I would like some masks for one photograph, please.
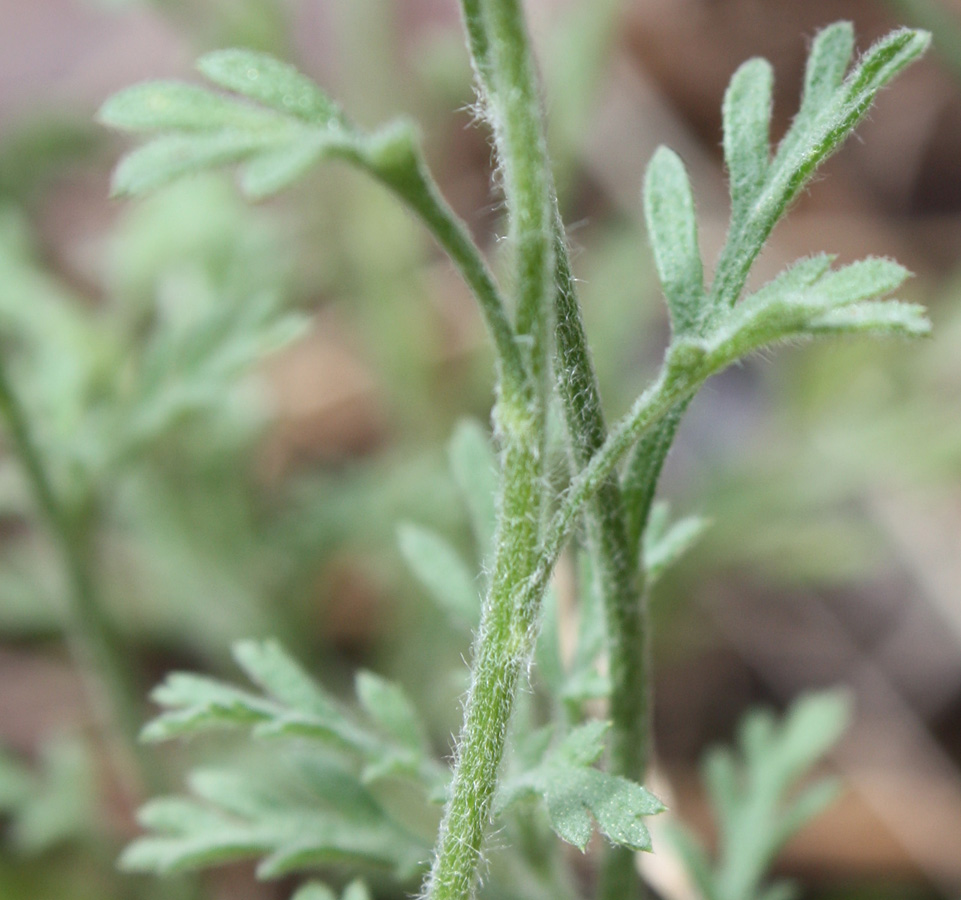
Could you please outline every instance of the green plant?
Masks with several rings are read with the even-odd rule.
[[[144,823],[167,837],[145,838],[128,850],[126,865],[160,871],[261,854],[264,876],[338,859],[390,866],[400,880],[414,876],[431,843],[370,790],[391,775],[413,783],[423,799],[446,797],[425,891],[434,900],[460,900],[475,894],[489,819],[501,815],[524,850],[518,863],[531,884],[569,894],[560,859],[523,799],[541,797],[554,831],[582,849],[591,835],[591,815],[612,844],[601,866],[600,895],[613,900],[639,891],[632,851],[651,849],[642,817],[660,812],[661,804],[641,786],[650,758],[650,689],[646,587],[697,531],[696,522],[667,527],[653,503],[658,476],[683,412],[701,384],[733,362],[773,344],[832,334],[925,335],[929,327],[920,306],[876,299],[900,287],[908,272],[890,260],[873,258],[835,270],[827,254],[802,260],[742,300],[749,272],[771,231],[826,157],[851,133],[883,86],[927,47],[926,33],[895,31],[864,54],[849,73],[854,33],[846,22],[822,30],[812,45],[799,113],[772,155],[769,145],[772,74],[765,60],[750,60],[735,73],[724,100],[724,153],[732,187],[729,234],[709,285],[704,281],[691,188],[681,159],[663,147],[652,157],[644,183],[644,210],[654,258],[671,317],[672,335],[659,375],[608,431],[595,379],[546,149],[539,92],[520,3],[515,0],[461,0],[483,117],[492,129],[509,220],[512,288],[509,301],[482,255],[435,187],[410,124],[398,121],[370,134],[359,130],[316,86],[288,65],[252,51],[221,51],[201,58],[203,76],[229,94],[174,82],[135,86],[107,101],[100,118],[114,127],[157,135],[120,162],[114,183],[117,194],[137,194],[203,169],[239,163],[243,191],[258,198],[285,188],[321,159],[342,159],[366,171],[398,196],[445,249],[479,303],[496,352],[497,380],[493,422],[497,486],[493,522],[486,496],[467,492],[487,575],[472,657],[470,685],[450,785],[428,752],[412,709],[394,687],[368,676],[357,683],[363,718],[339,706],[274,644],[241,644],[237,659],[263,695],[192,676],[173,676],[156,697],[168,710],[146,733],[155,738],[229,724],[251,726],[255,737],[300,740],[298,769],[264,792],[232,774],[199,774],[191,784],[203,802],[173,800],[147,805]],[[576,668],[565,673],[551,645],[549,586],[558,557],[576,536],[587,598],[604,616],[585,616]],[[472,619],[472,581],[440,539],[407,528],[401,540],[420,577],[462,618]],[[536,730],[538,716],[522,702],[522,688],[536,654],[554,705],[549,725]],[[551,470],[550,407],[559,404],[571,478],[559,491]],[[610,725],[587,720],[584,698],[599,691],[608,698]],[[601,653],[608,659],[609,679],[590,678]],[[474,458],[486,452],[473,433]],[[607,770],[593,767],[606,749]],[[504,763],[512,726],[514,751]]]

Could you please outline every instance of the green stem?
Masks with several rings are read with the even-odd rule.
[[[614,471],[600,485],[590,505],[588,521],[588,542],[604,599],[611,684],[609,715],[611,721],[609,764],[610,772],[640,782],[644,778],[649,757],[651,677],[649,655],[649,628],[645,601],[643,561],[630,535],[624,498]],[[558,275],[556,302],[557,378],[563,406],[571,455],[577,471],[583,470],[608,437],[596,377],[582,320],[559,213],[555,218],[555,251]],[[633,851],[619,847],[606,847],[598,895],[607,900],[628,900],[641,894],[641,884],[635,873]]]
[[[499,370],[499,379],[520,393],[526,392],[529,377],[516,341],[515,331],[508,318],[505,304],[489,267],[461,221],[443,198],[419,153],[414,164],[390,171],[374,168],[374,172],[419,218],[453,263],[476,298],[495,348]]]
[[[553,289],[552,222],[553,198],[533,66],[520,4],[515,0],[468,0],[464,6],[468,35],[480,54],[475,60],[495,136],[510,219],[511,237],[515,252],[517,333],[527,354],[530,392],[525,398],[506,391],[501,383],[494,419],[501,445],[501,483],[494,569],[473,654],[472,680],[457,748],[453,779],[425,892],[431,900],[465,900],[475,892],[484,833],[487,826],[519,677],[530,667],[541,595],[524,604],[517,602],[536,567],[545,494],[543,470],[545,460],[549,318]]]
[[[476,5],[475,32],[482,21],[487,37],[486,66],[489,82],[486,98],[486,109],[493,128],[510,220],[510,236],[515,255],[516,328],[519,338],[526,341],[531,376],[539,404],[538,419],[542,427],[546,422],[549,327],[554,271],[552,230],[553,194],[535,71],[521,5],[517,0],[480,0]],[[540,427],[541,445],[547,428]]]
[[[519,677],[529,666],[533,652],[537,605],[520,606],[514,601],[535,564],[539,529],[539,519],[529,513],[540,504],[541,472],[539,453],[510,431],[503,459],[497,549],[491,586],[485,602],[481,626],[474,644],[471,687],[467,698],[464,723],[457,744],[457,756],[448,800],[425,893],[432,900],[463,900],[473,895],[477,880],[484,833],[489,817]]]
[[[6,423],[13,451],[24,472],[33,492],[42,517],[61,555],[70,597],[69,613],[78,656],[86,669],[96,673],[105,697],[108,715],[123,740],[125,749],[122,769],[129,772],[131,762],[136,769],[137,790],[158,788],[154,766],[149,765],[138,742],[138,735],[142,722],[140,702],[141,693],[131,674],[130,660],[98,597],[92,566],[91,515],[85,504],[75,508],[58,497],[45,463],[34,441],[26,415],[9,381],[4,366],[0,363],[0,415]]]

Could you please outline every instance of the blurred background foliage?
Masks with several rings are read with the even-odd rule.
[[[95,578],[145,692],[172,667],[233,675],[227,648],[239,637],[276,635],[327,684],[347,692],[358,663],[402,681],[432,724],[434,745],[443,751],[458,720],[467,635],[441,622],[400,559],[395,531],[405,519],[444,533],[470,556],[468,520],[446,466],[446,441],[462,416],[488,421],[491,361],[471,299],[437,251],[387,194],[349,170],[323,168],[279,200],[248,207],[227,179],[201,177],[135,204],[108,202],[108,171],[121,146],[91,122],[96,106],[115,89],[146,77],[190,77],[190,60],[206,48],[238,45],[270,50],[312,74],[365,126],[402,111],[421,122],[430,160],[449,199],[496,261],[501,226],[484,129],[472,127],[470,74],[453,0],[41,0],[0,6],[0,337],[6,365],[59,489],[81,493],[94,507]],[[775,122],[784,128],[798,89],[807,36],[838,17],[854,20],[861,47],[897,23],[933,25],[940,50],[885,94],[857,141],[838,155],[774,239],[760,266],[768,276],[794,257],[826,249],[848,261],[872,252],[893,255],[917,272],[908,298],[929,304],[936,337],[922,344],[844,344],[794,349],[718,377],[693,405],[661,488],[677,511],[704,514],[714,523],[696,550],[657,585],[659,791],[695,831],[713,829],[694,772],[706,745],[730,738],[739,715],[759,701],[781,707],[803,689],[842,683],[854,692],[857,723],[831,762],[844,787],[840,802],[788,847],[782,865],[819,898],[958,896],[961,886],[961,370],[961,165],[961,5],[947,1],[820,0],[795,4],[694,0],[531,0],[529,6],[545,77],[552,143],[602,389],[612,416],[623,410],[653,371],[668,332],[643,235],[638,194],[643,167],[658,142],[678,148],[693,174],[706,259],[717,253],[726,216],[720,156],[720,99],[729,74],[748,55],[770,57],[777,75]],[[0,457],[0,898],[186,897],[197,887],[114,874],[113,859],[136,829],[131,815],[139,800],[114,770],[95,701],[70,658],[62,571],[15,459]],[[258,886],[243,866],[210,879],[209,897],[287,897],[290,885]],[[664,844],[648,872],[666,898],[687,898]],[[162,748],[167,780],[221,746]]]

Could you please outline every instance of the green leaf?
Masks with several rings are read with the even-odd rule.
[[[770,153],[769,136],[772,102],[773,70],[765,59],[752,59],[744,63],[733,76],[725,94],[722,111],[724,155],[729,174],[732,203],[732,222],[743,218],[763,186],[768,170]]]
[[[814,42],[806,70],[802,107],[767,165],[768,150],[762,147],[762,134],[766,129],[765,111],[770,90],[769,73],[761,61],[751,61],[739,70],[729,88],[725,104],[725,152],[731,174],[732,218],[728,238],[720,257],[709,295],[712,325],[739,300],[752,265],[775,225],[826,158],[836,151],[859,123],[879,92],[898,72],[923,53],[931,39],[926,32],[904,29],[893,32],[873,46],[844,78],[852,44],[851,27],[842,22],[822,31]],[[760,184],[756,180],[763,170],[764,175]]]
[[[833,24],[821,30],[813,41],[806,66],[800,110],[799,115],[809,118],[825,107],[841,84],[851,60],[854,48],[854,31],[851,22],[842,21]]]
[[[62,844],[89,836],[97,805],[98,776],[95,763],[88,748],[76,739],[60,738],[44,743],[41,748],[38,770],[32,773],[23,793],[13,803],[9,833],[11,843],[21,852],[36,855]]]
[[[649,584],[653,584],[695,544],[710,524],[708,520],[698,516],[692,516],[676,521],[668,527],[668,505],[658,503],[652,509],[649,523],[644,535],[644,549],[643,558]]]
[[[798,829],[827,806],[836,793],[836,784],[831,780],[820,781],[798,793],[797,784],[837,741],[849,717],[849,700],[843,692],[831,691],[802,697],[794,703],[779,723],[769,711],[754,711],[745,717],[739,729],[740,759],[726,749],[714,749],[705,759],[703,771],[719,833],[719,856],[710,877],[712,887],[709,896],[719,900],[759,896],[764,875],[781,847]],[[787,889],[784,885],[772,889],[775,897]]]
[[[187,175],[240,162],[263,152],[274,152],[278,144],[277,137],[269,134],[244,134],[228,132],[201,135],[185,134],[168,135],[157,138],[125,156],[115,170],[112,181],[112,195],[117,196],[134,196],[161,187]]]
[[[311,124],[325,126],[343,123],[343,115],[337,106],[309,79],[297,71],[294,67],[264,53],[241,49],[227,49],[206,54],[197,61],[197,69],[215,84],[258,101],[278,111],[298,117]]]
[[[412,572],[427,590],[431,597],[450,618],[453,623],[461,627],[472,628],[477,625],[480,615],[480,594],[472,574],[457,552],[448,542],[432,531],[407,522],[398,528],[398,537],[400,550]]]
[[[324,718],[341,714],[335,701],[290,657],[277,640],[271,639],[264,641],[242,641],[234,645],[233,654],[237,663],[251,681],[263,690],[272,699],[283,705],[307,714]]]
[[[162,741],[178,736],[208,729],[250,724],[269,720],[276,712],[275,707],[257,696],[209,678],[186,673],[173,673],[150,695],[153,701],[168,710],[149,723],[141,732],[141,739],[150,742]]]
[[[813,334],[868,334],[884,336],[921,337],[929,335],[931,331],[931,324],[922,305],[888,301],[884,302],[863,302],[828,311],[809,320],[806,326],[806,331]]]
[[[423,728],[411,703],[399,688],[367,672],[358,678],[357,687],[361,703],[377,727],[369,726],[331,696],[287,654],[277,640],[241,642],[234,647],[235,658],[250,680],[265,692],[265,697],[207,677],[173,672],[151,697],[166,710],[147,726],[142,733],[143,740],[156,741],[218,729],[248,727],[252,737],[278,741],[286,738],[307,739],[354,757],[360,763],[366,782],[393,774],[415,781],[426,795],[434,796],[446,782],[448,770],[430,757]]]
[[[897,74],[925,51],[930,41],[929,33],[901,28],[882,39],[866,52],[849,75],[828,98],[827,87],[836,77],[838,62],[846,45],[846,38],[839,33],[826,39],[824,51],[814,62],[818,70],[808,70],[805,84],[814,87],[814,98],[820,107],[809,116],[798,116],[778,150],[771,168],[775,172],[769,194],[781,211],[795,198],[818,166],[839,147],[864,116],[880,90]]]
[[[836,270],[827,272],[809,285],[807,290],[801,294],[801,300],[806,305],[825,309],[843,306],[887,294],[899,287],[912,273],[891,259],[871,257]]]
[[[742,355],[745,351],[779,341],[833,334],[866,334],[916,337],[928,334],[931,326],[922,307],[895,301],[871,301],[867,299],[888,293],[901,285],[910,273],[894,261],[882,258],[869,258],[836,270],[829,270],[831,257],[820,255],[797,263],[749,297],[722,320],[714,338],[736,348],[732,356]]]
[[[704,294],[703,273],[698,241],[693,196],[685,168],[679,157],[666,147],[659,147],[650,161],[645,178],[644,205],[648,234],[661,284],[670,310],[674,334],[681,335],[696,329],[703,310]]]
[[[810,785],[792,799],[782,812],[776,840],[779,845],[785,843],[808,823],[828,808],[838,798],[840,791],[840,784],[837,779],[827,778]]]
[[[650,835],[642,819],[663,811],[664,805],[642,786],[626,779],[603,772],[591,766],[603,752],[603,736],[610,724],[594,721],[573,729],[554,749],[549,751],[538,766],[502,783],[496,806],[499,812],[525,796],[540,796],[546,805],[552,828],[562,839],[584,851],[596,825],[614,844],[637,850],[651,850]]]
[[[496,523],[497,463],[486,429],[474,419],[462,419],[455,428],[448,449],[451,470],[457,486],[467,505],[475,538],[482,558],[492,550]]]
[[[273,772],[261,775],[247,769],[196,772],[190,783],[197,800],[165,797],[147,804],[140,813],[141,823],[156,833],[136,840],[124,851],[119,864],[125,870],[162,874],[207,867],[234,860],[261,859],[257,869],[259,877],[270,878],[333,862],[348,862],[393,868],[400,878],[408,877],[422,865],[427,849],[393,821],[349,771],[316,757],[302,764],[296,773]]]
[[[703,900],[716,900],[714,877],[710,858],[698,838],[679,822],[668,822],[663,828],[665,838],[673,846],[679,857],[687,875],[700,893]]]
[[[103,124],[138,133],[154,133],[158,136],[124,158],[114,172],[113,194],[139,194],[203,170],[242,163],[241,188],[252,197],[264,197],[290,185],[320,159],[342,158],[368,168],[375,176],[387,180],[417,179],[418,158],[409,128],[390,128],[368,135],[361,134],[350,125],[336,106],[308,79],[292,67],[265,54],[242,50],[225,50],[203,56],[198,67],[214,83],[243,95],[243,99],[176,82],[153,82],[128,88],[106,101],[98,115]],[[397,154],[401,143],[407,155]]]
[[[326,885],[318,882],[310,882],[300,887],[292,896],[290,900],[338,900],[332,889]]]
[[[360,671],[356,679],[356,691],[359,701],[370,717],[401,743],[416,751],[426,751],[426,742],[422,725],[414,707],[407,695],[398,685],[368,671]]]
[[[794,702],[782,724],[780,738],[780,757],[784,778],[795,778],[825,754],[841,737],[847,727],[852,715],[851,695],[842,689],[805,695]]]
[[[325,135],[319,135],[312,139],[306,138],[289,146],[284,146],[272,151],[263,152],[251,159],[242,169],[240,184],[244,194],[253,199],[260,199],[275,194],[301,178],[314,164],[323,158],[324,154],[332,145]]]
[[[290,900],[337,900],[336,895],[330,887],[320,882],[312,881],[303,885],[296,891]],[[354,880],[347,885],[341,896],[341,900],[370,900],[370,895],[366,884],[360,880]]]
[[[275,127],[284,121],[272,113],[189,84],[172,81],[157,81],[144,83],[127,88],[108,99],[100,109],[98,117],[102,123],[115,128],[134,132],[168,131],[209,133],[230,130],[255,132]]]

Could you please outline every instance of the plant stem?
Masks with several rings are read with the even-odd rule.
[[[60,553],[68,587],[71,630],[74,637],[75,654],[86,670],[97,674],[108,717],[123,740],[124,750],[121,767],[129,783],[131,763],[136,771],[136,793],[158,787],[155,767],[148,764],[138,740],[141,724],[140,691],[131,674],[131,665],[122,640],[113,627],[98,597],[92,566],[91,515],[87,504],[70,505],[58,497],[45,462],[34,441],[26,415],[10,383],[4,366],[0,363],[0,416],[6,423],[13,451],[25,474],[42,517]]]
[[[464,5],[470,39],[486,40],[483,58],[475,64],[486,77],[484,101],[493,130],[506,201],[510,216],[510,234],[515,256],[516,331],[526,343],[531,377],[538,404],[541,445],[546,434],[546,422],[549,328],[554,277],[552,222],[554,199],[535,70],[520,2],[516,0],[479,0]]]
[[[453,779],[425,894],[433,900],[466,900],[475,890],[485,827],[488,821],[518,682],[531,663],[541,596],[526,604],[517,603],[537,565],[545,497],[543,470],[545,460],[549,323],[553,285],[552,211],[553,199],[533,66],[520,4],[515,0],[479,0],[463,6],[472,44],[481,43],[481,56],[476,62],[486,94],[487,112],[493,124],[510,218],[511,237],[515,252],[516,330],[526,352],[530,391],[524,398],[499,386],[494,421],[501,448],[501,479],[494,569],[473,654],[471,687],[466,702],[464,723],[458,740]]]
[[[526,391],[529,376],[519,350],[514,329],[508,318],[505,304],[489,267],[463,224],[451,209],[440,193],[422,158],[418,156],[415,167],[406,167],[390,174],[376,169],[375,173],[416,214],[453,263],[476,298],[495,347],[498,367],[498,379],[520,394]]]
[[[650,672],[648,615],[645,602],[643,562],[636,541],[631,541],[624,498],[616,474],[612,472],[598,489],[590,505],[588,520],[588,541],[604,602],[611,685],[609,716],[611,720],[609,766],[611,773],[642,782],[649,757],[651,676]],[[558,272],[556,301],[557,379],[565,416],[569,446],[576,471],[582,470],[604,443],[607,434],[597,382],[582,321],[560,215],[555,216],[555,250]],[[606,847],[598,896],[607,900],[627,900],[640,894],[642,886],[636,875],[633,851],[620,847]]]
[[[533,651],[537,607],[516,605],[516,595],[535,564],[540,520],[530,512],[539,505],[542,484],[539,454],[512,434],[503,455],[502,480],[494,572],[473,651],[472,680],[466,703],[464,723],[458,741],[453,779],[425,895],[434,900],[463,900],[473,895],[477,880],[484,830],[488,821],[519,676],[528,669]]]

